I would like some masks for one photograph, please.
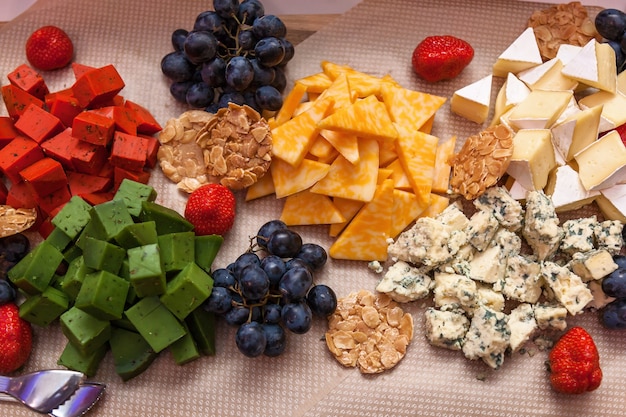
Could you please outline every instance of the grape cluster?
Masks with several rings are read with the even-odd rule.
[[[595,21],[596,29],[599,33],[615,51],[617,68],[618,73],[622,71],[626,66],[626,13],[616,9],[609,8],[601,10],[596,16]]]
[[[203,108],[214,114],[219,108],[227,107],[229,102],[252,107],[260,113],[264,110],[277,111],[282,107],[284,90],[286,86],[285,66],[294,56],[294,46],[285,38],[287,30],[281,19],[274,15],[265,15],[264,7],[259,0],[213,0],[214,10],[204,11],[197,16],[192,30],[177,29],[172,33],[171,40],[174,50],[161,59],[161,72],[171,80],[170,92],[175,99],[194,108]]]
[[[253,239],[250,250],[242,254],[226,268],[220,268],[213,271],[214,286],[211,294],[202,306],[206,310],[220,315],[229,324],[238,328],[234,339],[239,350],[248,357],[256,357],[263,354],[272,357],[280,355],[286,348],[287,331],[297,334],[309,332],[314,316],[325,318],[335,311],[337,304],[336,294],[328,285],[314,284],[314,273],[322,268],[327,260],[327,253],[321,246],[314,243],[303,243],[300,234],[288,228],[281,220],[272,220],[263,225]]]
[[[30,251],[30,242],[24,234],[18,233],[0,238],[0,305],[13,301],[16,296],[16,291],[12,283],[6,277],[8,271]]]
[[[608,296],[616,298],[603,309],[602,316],[602,322],[607,328],[614,329],[626,329],[626,256],[622,255],[615,255],[613,258],[618,268],[602,280],[602,290]]]

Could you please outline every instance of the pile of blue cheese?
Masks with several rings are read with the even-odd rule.
[[[433,305],[425,310],[425,336],[432,345],[460,351],[469,359],[483,361],[493,369],[500,368],[507,352],[516,352],[540,332],[565,330],[567,317],[577,315],[590,308],[601,308],[611,300],[602,293],[601,279],[619,267],[612,258],[623,247],[622,222],[613,220],[599,221],[595,215],[560,222],[551,198],[540,190],[527,192],[524,205],[512,197],[505,187],[495,186],[473,201],[476,211],[467,216],[458,201],[450,205],[436,217],[422,217],[388,245],[390,263],[376,289],[398,302],[409,302],[433,296]]]

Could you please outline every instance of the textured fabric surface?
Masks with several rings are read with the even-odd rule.
[[[419,416],[622,416],[626,383],[622,367],[626,365],[625,333],[604,330],[593,312],[567,320],[569,325],[584,325],[597,341],[605,381],[596,392],[576,397],[561,396],[551,391],[545,366],[547,351],[535,350],[533,355],[516,353],[506,359],[502,368],[494,372],[481,362],[470,362],[460,353],[429,346],[423,333],[423,311],[427,301],[404,305],[415,317],[415,337],[406,355],[395,369],[376,376],[363,376],[355,369],[342,368],[330,355],[322,338],[327,324],[319,319],[307,335],[288,335],[288,350],[281,357],[249,359],[239,353],[234,343],[235,329],[220,322],[217,337],[217,356],[203,358],[180,368],[165,350],[145,373],[125,383],[115,374],[111,355],[107,355],[94,379],[108,385],[106,396],[89,415],[100,416]],[[348,64],[361,71],[380,76],[390,74],[403,86],[449,97],[457,89],[489,74],[496,57],[522,32],[532,11],[548,5],[504,0],[451,0],[444,2],[433,0],[366,0],[298,46],[294,60],[288,65],[290,85],[294,79],[320,71],[320,60]],[[160,74],[159,61],[171,49],[170,34],[175,28],[191,28],[196,15],[209,3],[189,0],[98,1],[52,0],[0,30],[0,74],[5,74],[25,61],[23,46],[30,32],[45,23],[64,27],[76,44],[76,62],[92,66],[114,64],[126,82],[122,95],[149,108],[162,124],[185,110],[169,97],[167,80]],[[420,82],[411,71],[410,56],[416,44],[427,35],[450,34],[466,39],[475,47],[476,57],[457,79],[430,85]],[[246,249],[250,238],[264,222],[279,216],[282,203],[270,196],[247,204],[239,193],[237,220],[213,266],[224,267]],[[330,261],[315,281],[331,285],[340,297],[359,289],[374,290],[379,277],[362,262]],[[35,331],[35,349],[26,371],[58,367],[56,361],[66,342],[57,324]],[[464,139],[482,127],[450,114],[448,102],[437,114],[433,133],[443,140],[457,134],[460,146]],[[151,179],[159,194],[157,201],[182,212],[185,199],[157,170]],[[305,241],[319,243],[328,248],[332,242],[325,227],[297,227]],[[44,75],[52,91],[70,86],[73,80],[70,69]],[[1,403],[1,416],[33,416],[32,412],[19,405]],[[493,98],[503,81],[494,78]]]

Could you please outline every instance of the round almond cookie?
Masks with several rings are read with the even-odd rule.
[[[14,208],[8,205],[0,205],[0,237],[5,237],[22,232],[30,228],[35,222],[37,218],[37,213],[35,208]]]
[[[405,313],[401,307],[386,294],[378,293],[374,294],[366,290],[360,290],[338,300],[336,310],[328,319],[328,329],[325,335],[327,346],[338,362],[347,367],[357,367],[362,373],[369,374],[380,373],[396,366],[405,355],[408,346],[413,337],[413,319],[410,313]]]

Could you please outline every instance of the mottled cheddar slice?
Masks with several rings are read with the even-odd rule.
[[[357,135],[359,137],[366,137],[386,141],[391,141],[395,140],[398,134],[392,123],[384,103],[380,102],[373,94],[365,98],[355,101],[351,106],[339,109],[323,119],[318,124],[319,129],[327,129],[340,131]]]
[[[435,117],[435,115],[433,115],[425,122],[419,130],[425,133],[431,134],[433,126]]]
[[[320,135],[324,137],[341,155],[353,164],[358,162],[359,158],[358,141],[356,135],[337,131],[327,130],[325,129],[320,131]]]
[[[375,195],[371,202],[365,204],[334,242],[329,249],[329,256],[335,259],[341,259],[367,261],[385,261],[387,257],[387,239],[390,238],[393,207],[393,180],[387,180],[377,187]]]
[[[332,238],[338,236],[345,227],[353,218],[360,209],[364,206],[364,202],[342,198],[337,197],[333,199],[334,206],[338,209],[345,219],[345,221],[343,222],[331,224],[329,228],[329,234]]]
[[[381,89],[381,95],[392,121],[399,124],[419,130],[437,111],[445,102],[446,98],[408,89],[389,83],[384,83]]]
[[[340,73],[333,81],[331,85],[321,94],[320,98],[328,98],[332,99],[334,103],[333,110],[334,112],[338,109],[350,106],[354,101],[351,91],[347,75],[344,73]]]
[[[311,193],[310,191],[305,190],[296,194],[290,195],[286,199],[279,219],[289,226],[302,225],[317,225],[330,224],[344,222],[345,220],[340,211],[335,208],[331,199],[324,195]]]
[[[438,141],[437,137],[400,125],[396,125],[399,135],[395,143],[398,156],[415,194],[421,204],[428,204],[431,192]]]
[[[327,160],[332,157],[335,153],[335,149],[323,136],[319,135],[313,140],[313,144],[309,150],[309,153],[319,160]]]
[[[397,154],[394,142],[386,141],[381,143],[380,144],[380,153],[379,151],[380,165],[382,166],[386,166],[398,158],[398,154]]]
[[[298,79],[296,82],[306,87],[307,93],[321,93],[329,87],[332,83],[332,79],[324,72],[313,74],[303,78]]]
[[[445,210],[449,205],[449,198],[441,195],[436,194],[432,194],[430,198],[430,205],[417,217],[435,217]]]
[[[454,153],[456,142],[456,136],[453,136],[446,141],[438,145],[436,151],[435,165],[434,169],[432,187],[432,192],[441,193],[446,193],[448,190],[451,170],[451,166],[448,162]]]
[[[377,183],[380,184],[386,180],[391,179],[393,172],[393,170],[388,168],[379,168],[378,173]]]
[[[310,101],[305,101],[299,104],[294,111],[293,117],[297,116],[305,112],[311,108],[314,104],[315,103],[315,99],[311,99]]]
[[[309,150],[318,134],[317,124],[331,111],[333,103],[331,99],[326,99],[317,101],[306,111],[296,116],[283,124],[278,126],[272,130],[273,144],[273,152],[274,156],[287,162],[293,166],[297,166],[302,160]]]
[[[339,197],[362,201],[371,201],[374,195],[378,176],[379,160],[379,146],[377,141],[373,139],[360,139],[359,144],[359,163],[353,164],[339,155],[331,165],[328,174],[314,185],[311,189],[312,192],[326,195],[334,197]]]
[[[350,88],[355,92],[358,97],[366,97],[372,95],[378,95],[381,90],[382,79],[356,70],[346,65],[335,64],[329,61],[323,61],[321,64],[323,71],[333,80],[343,73],[347,75],[350,83]]]
[[[391,228],[390,236],[394,238],[397,236],[423,212],[428,207],[420,205],[414,193],[396,189],[393,190],[393,206]]]
[[[278,112],[275,117],[276,126],[284,123],[293,117],[295,111],[298,106],[301,102],[307,90],[306,86],[300,83],[296,82],[291,90],[284,99],[282,106]]]
[[[308,159],[304,159],[296,168],[283,161],[276,159],[272,161],[270,169],[274,190],[277,198],[282,198],[291,195],[309,188],[327,175],[330,170],[331,165]]]
[[[266,172],[266,174],[245,190],[246,192],[245,201],[249,201],[273,194],[275,192],[273,179],[271,173],[272,172]]]
[[[394,179],[394,186],[396,189],[407,190],[411,190],[412,192],[412,187],[401,163],[399,159],[396,159],[390,164],[386,167],[393,171],[392,176],[393,181]]]

